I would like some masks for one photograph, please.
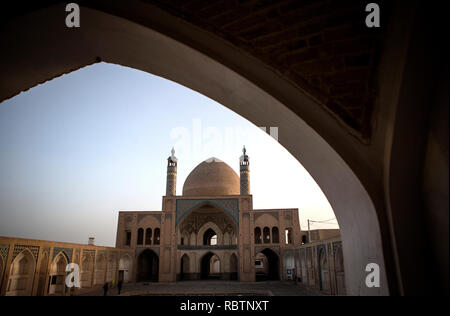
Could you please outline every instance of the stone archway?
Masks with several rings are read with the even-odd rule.
[[[255,277],[256,281],[275,280],[280,280],[280,260],[278,254],[269,248],[265,248],[265,249],[261,251],[256,255],[262,255],[261,259],[260,257],[262,267],[259,270],[257,266],[254,273],[256,273]]]
[[[219,256],[212,252],[209,252],[204,255],[203,256],[200,263],[200,273],[201,279],[221,279],[222,275],[221,260]]]
[[[227,56],[207,56],[150,28],[114,15],[83,7],[83,27],[75,32],[66,28],[60,21],[64,6],[57,5],[17,19],[15,23],[23,25],[22,31],[10,32],[12,37],[4,40],[15,44],[5,47],[4,55],[14,56],[14,60],[4,59],[4,74],[8,80],[0,80],[9,84],[4,90],[3,98],[55,77],[99,60],[136,68],[178,82],[219,102],[259,126],[274,126],[272,122],[279,122],[279,142],[305,167],[319,185],[331,204],[341,227],[346,275],[346,281],[349,294],[388,294],[386,275],[379,220],[372,198],[376,199],[377,207],[383,212],[382,190],[373,187],[382,180],[374,179],[363,163],[365,156],[354,150],[357,146],[345,129],[338,129],[339,125],[317,107],[317,102],[301,89],[296,90],[271,72],[254,62],[250,62],[236,51],[231,51],[227,45],[217,45]],[[378,289],[364,287],[365,267],[368,262],[379,263],[382,287]],[[287,108],[290,102],[302,105],[303,119]],[[184,33],[177,36],[191,43],[203,42]],[[241,63],[231,56],[243,57]],[[379,217],[385,222],[386,214]],[[184,32],[188,27],[177,28]],[[2,34],[9,35],[9,28]],[[325,140],[321,137],[325,134],[329,137]],[[384,226],[384,233],[390,229]],[[341,157],[346,153],[346,161]],[[42,33],[43,29],[52,31]],[[323,127],[314,129],[310,126]],[[371,190],[370,197],[367,190]]]
[[[208,228],[203,234],[203,241],[202,245],[215,245],[219,244],[218,241],[217,234],[212,228]]]
[[[118,277],[118,281],[122,281],[124,283],[128,283],[130,280],[132,261],[129,255],[125,255],[120,258],[119,265]]]
[[[187,280],[191,279],[190,263],[190,259],[188,255],[189,254],[185,254],[181,257],[180,262],[180,280]]]
[[[145,249],[138,257],[137,270],[137,278],[136,278],[138,282],[157,282],[159,275],[159,257],[154,251],[149,249]]]
[[[36,262],[34,257],[31,252],[27,249],[25,249],[15,258],[11,266],[10,271],[9,278],[6,291],[6,296],[31,296],[32,292],[32,287],[35,269]]]
[[[224,245],[226,241],[227,245],[235,245],[235,237],[238,232],[237,226],[231,216],[221,208],[211,203],[206,202],[197,205],[186,213],[177,225],[178,243],[180,243],[183,238],[184,245],[196,246],[207,245],[211,242],[211,237],[215,236],[214,241],[214,245]]]
[[[65,271],[68,261],[64,253],[60,252],[55,258],[52,263],[50,270],[50,282],[48,292],[49,295],[65,295],[66,291],[65,283],[66,271]]]
[[[94,268],[93,258],[91,254],[90,253],[86,253],[82,255],[81,264],[81,277],[80,281],[82,289],[83,288],[88,288],[92,287],[93,283],[93,266]]]
[[[320,290],[326,292],[324,293],[329,293],[331,286],[330,282],[330,278],[328,262],[327,253],[325,249],[326,248],[320,248],[319,253],[319,259],[318,261],[319,265],[318,269],[319,275],[319,286]]]

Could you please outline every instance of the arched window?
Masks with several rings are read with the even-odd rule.
[[[279,232],[278,227],[273,227],[272,230],[272,243],[279,243]]]
[[[131,231],[126,231],[125,234],[125,244],[126,246],[130,246],[131,244],[131,240],[132,234],[131,236]]]
[[[153,241],[155,245],[159,245],[160,243],[160,230],[159,228],[155,228],[154,233],[154,239]]]
[[[11,266],[10,271],[9,279],[7,287],[7,296],[31,296],[33,283],[33,278],[35,270],[35,261],[33,255],[28,250],[24,250],[15,258]]]
[[[307,242],[307,236],[306,235],[302,235],[302,244],[306,244]]]
[[[270,243],[270,228],[268,227],[264,227],[263,232],[263,242],[266,243]]]
[[[138,229],[137,240],[137,245],[141,245],[143,244],[143,240],[144,230],[141,228]]]
[[[292,228],[286,228],[285,233],[286,240],[286,244],[291,244],[293,243]]]
[[[255,227],[254,232],[255,244],[260,244],[262,243],[261,236],[261,229],[259,227]]]
[[[145,244],[147,245],[151,245],[152,239],[152,230],[151,228],[147,228],[146,230],[145,237]]]
[[[217,243],[217,235],[213,229],[210,228],[204,233],[203,238],[203,245],[216,245]]]

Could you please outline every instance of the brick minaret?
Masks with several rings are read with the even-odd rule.
[[[166,196],[172,196],[176,195],[176,188],[177,168],[177,159],[174,155],[175,151],[172,147],[171,155],[168,159],[167,170],[166,194]]]
[[[246,149],[244,145],[243,150],[243,154],[240,158],[240,194],[243,195],[249,195],[250,193],[250,176],[249,163],[249,159],[247,155],[246,154]]]

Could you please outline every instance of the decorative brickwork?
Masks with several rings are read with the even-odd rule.
[[[272,67],[277,72],[311,94],[331,112],[367,139],[371,131],[371,116],[374,105],[374,97],[376,92],[375,77],[383,37],[382,28],[367,28],[365,24],[366,13],[365,8],[367,1],[320,0],[316,1],[286,0],[272,1],[252,0],[246,1],[149,0],[144,1],[153,4],[199,27],[215,34],[243,49]],[[386,24],[390,9],[388,1],[378,1],[382,11],[382,23]]]
[[[239,222],[238,199],[178,199],[176,205],[176,224],[178,224],[182,217],[194,208],[204,203],[210,203],[220,208],[225,211],[234,219],[236,224],[240,223]]]
[[[69,248],[63,248],[55,247],[53,250],[52,260],[61,252],[65,255],[68,262],[72,262],[73,249]]]
[[[37,263],[39,251],[39,246],[18,245],[15,245],[14,248],[12,258],[13,261],[23,250],[27,249],[31,252],[33,256]]]
[[[7,262],[9,250],[9,245],[0,245],[0,256],[3,258],[4,262]]]

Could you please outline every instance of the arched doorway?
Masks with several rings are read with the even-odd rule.
[[[324,291],[326,292],[330,290],[329,272],[327,254],[324,247],[319,250],[319,278],[320,290]]]
[[[233,280],[238,280],[238,260],[236,254],[233,253],[230,257],[230,279]]]
[[[275,280],[280,280],[279,265],[279,257],[272,249],[266,248],[260,252],[256,255],[255,266],[255,281]]]
[[[186,254],[185,254],[181,257],[180,266],[180,280],[186,280],[190,279],[190,259],[188,255]]]
[[[26,249],[15,258],[11,266],[6,295],[9,296],[31,296],[32,290],[33,279],[35,268],[35,261],[34,257],[31,252]]]
[[[150,249],[146,249],[139,255],[138,260],[137,281],[140,282],[148,281],[153,282],[158,282],[159,266],[159,259],[156,253]]]
[[[65,295],[66,291],[65,282],[66,273],[65,269],[68,263],[68,261],[63,253],[59,253],[54,259],[50,269],[50,282],[48,291],[49,295]]]
[[[334,266],[335,264],[335,269],[336,285],[337,295],[345,295],[346,293],[345,285],[344,270],[343,255],[341,246],[339,246],[335,251],[335,261]]]
[[[201,279],[220,279],[221,277],[221,269],[220,264],[221,266],[220,258],[215,254],[211,252],[209,252],[203,256],[201,260],[201,265],[200,269],[201,273]]]
[[[209,228],[210,229],[207,229],[203,236],[203,245],[216,245],[217,243],[217,235],[215,231],[213,229]]]
[[[132,262],[131,258],[127,255],[120,257],[119,266],[118,277],[118,281],[123,281],[121,282],[125,283],[129,282],[129,278],[131,271],[131,262]]]

